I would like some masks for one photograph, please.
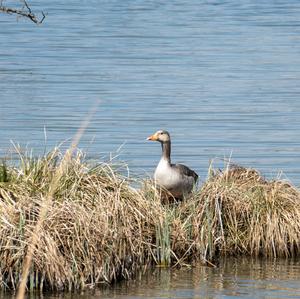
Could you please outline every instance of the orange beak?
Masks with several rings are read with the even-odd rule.
[[[156,134],[154,134],[150,136],[146,139],[152,141],[157,141],[158,139]]]

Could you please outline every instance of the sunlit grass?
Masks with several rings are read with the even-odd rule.
[[[20,282],[22,267],[41,210],[45,202],[44,198],[51,194],[44,219],[39,230],[26,285],[28,289],[67,290],[81,289],[123,279],[128,279],[140,268],[152,265],[163,266],[190,264],[194,260],[199,260],[211,266],[220,255],[233,255],[244,254],[256,256],[293,256],[299,254],[300,238],[300,197],[299,190],[288,183],[279,180],[267,181],[255,170],[238,167],[226,168],[223,172],[210,169],[208,178],[201,188],[184,201],[177,203],[161,203],[159,192],[150,181],[136,183],[142,188],[133,188],[129,180],[114,169],[114,165],[100,162],[91,164],[80,151],[75,149],[69,159],[64,161],[65,154],[57,148],[44,156],[37,159],[19,150],[19,163],[14,166],[3,162],[0,167],[0,286],[4,289],[16,289]],[[58,170],[63,160],[65,164],[58,177]]]
[[[256,170],[239,167],[233,167],[212,175],[205,183],[194,200],[197,204],[192,209],[194,232],[193,238],[201,254],[208,260],[212,259],[218,254],[242,254],[270,256],[292,256],[298,254],[300,245],[300,191],[287,182],[278,180],[270,181],[263,178]]]

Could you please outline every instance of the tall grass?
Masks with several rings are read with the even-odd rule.
[[[215,173],[206,181],[197,195],[190,201],[179,207],[183,216],[180,221],[186,221],[187,215],[191,217],[192,237],[194,244],[194,253],[207,260],[213,260],[216,256],[230,254],[230,255],[245,254],[256,256],[260,255],[273,257],[282,256],[287,257],[299,254],[300,244],[300,191],[287,182],[278,180],[268,181],[261,176],[256,170],[239,167],[233,167]]]
[[[153,248],[157,220],[161,217],[162,206],[158,200],[146,200],[142,193],[130,187],[126,179],[116,173],[110,165],[102,164],[95,167],[90,167],[82,161],[82,153],[78,152],[68,163],[68,166],[57,184],[51,204],[48,208],[46,218],[39,232],[38,241],[35,247],[32,265],[30,271],[30,282],[34,288],[67,289],[82,288],[104,282],[109,282],[123,277],[128,278],[137,267],[148,263],[152,260]],[[59,151],[55,150],[45,157],[34,161],[22,157],[22,168],[11,168],[7,169],[11,177],[10,182],[0,184],[0,205],[1,221],[0,234],[1,284],[15,289],[19,282],[21,267],[24,256],[28,248],[29,241],[37,221],[43,197],[49,193],[55,170],[63,156]]]
[[[33,158],[29,155],[20,153],[20,163],[16,166],[1,164],[0,170],[0,287],[4,289],[16,289],[20,283],[24,260],[32,240],[41,211],[45,204],[45,198],[51,194],[33,249],[28,278],[24,282],[28,289],[67,290],[81,289],[130,277],[140,268],[152,265],[164,266],[189,264],[192,260],[199,259],[206,263],[213,265],[215,259],[221,255],[236,255],[241,254],[271,256],[293,256],[299,254],[300,238],[300,191],[289,183],[278,180],[268,182],[255,170],[238,167],[227,168],[223,171],[212,171],[210,176],[200,189],[183,202],[175,203],[161,203],[160,195],[154,185],[148,181],[139,189],[131,187],[130,180],[118,173],[111,164],[102,163],[91,165],[80,151],[74,149],[67,161],[59,149],[55,149],[42,158]],[[64,160],[64,169],[58,174],[58,169]]]

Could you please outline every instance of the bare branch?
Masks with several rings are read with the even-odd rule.
[[[11,8],[9,7],[3,6],[3,0],[1,0],[0,3],[0,12],[6,13],[9,14],[15,14],[24,17],[28,18],[33,22],[37,24],[41,24],[44,20],[46,16],[43,11],[41,12],[42,16],[42,18],[38,19],[38,17],[32,11],[26,0],[22,0],[21,3],[22,1],[24,5],[22,9]]]

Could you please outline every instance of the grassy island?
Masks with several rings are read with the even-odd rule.
[[[213,266],[219,256],[227,255],[280,256],[287,257],[299,255],[300,239],[300,191],[290,183],[279,180],[266,180],[256,170],[239,167],[228,167],[222,171],[210,169],[206,182],[185,201],[176,203],[162,204],[158,192],[150,181],[140,182],[140,188],[133,188],[129,179],[118,173],[111,164],[102,163],[91,165],[79,151],[66,160],[60,150],[56,149],[43,157],[32,158],[20,153],[20,161],[15,165],[1,164],[0,169],[0,285],[2,289],[17,289],[23,269],[24,259],[39,219],[40,225],[34,246],[27,283],[27,289],[54,290],[67,290],[82,289],[130,277],[139,269],[153,265],[167,266],[174,265],[185,265],[197,260]],[[44,217],[40,219],[42,209]]]

